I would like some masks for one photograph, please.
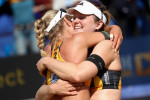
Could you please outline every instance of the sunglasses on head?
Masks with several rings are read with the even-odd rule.
[[[62,14],[63,12],[66,13],[68,12],[64,9],[62,8],[59,10],[61,11],[60,16],[60,18],[62,18]]]

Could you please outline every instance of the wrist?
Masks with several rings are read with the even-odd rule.
[[[100,32],[104,35],[105,39],[106,40],[110,40],[110,33],[107,31],[102,31]]]
[[[56,94],[56,92],[55,92],[53,84],[49,85],[48,86],[48,93],[52,95]]]
[[[43,61],[44,60],[43,62],[44,66],[48,66],[49,61],[49,57],[44,57]]]

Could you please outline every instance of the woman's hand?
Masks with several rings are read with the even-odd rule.
[[[116,52],[119,51],[121,44],[123,39],[122,32],[119,26],[113,25],[114,26],[110,31],[110,35],[113,34],[113,38],[109,38],[113,41],[113,49],[114,47]]]
[[[67,95],[72,96],[77,95],[77,91],[79,90],[82,85],[82,84],[71,83],[66,81],[64,81],[60,79],[56,82],[56,83],[48,85],[45,84],[40,87],[36,93],[35,97],[36,99],[37,100],[49,100],[53,98],[54,97],[55,99],[55,96],[60,95],[62,96]]]
[[[42,76],[46,77],[46,73],[47,67],[45,65],[47,62],[48,57],[42,57],[37,63],[36,65],[38,70],[39,70],[39,72]]]
[[[112,26],[107,26],[105,29],[105,31],[109,31],[110,33],[110,40],[114,41],[113,42],[112,48],[115,48],[115,52],[119,51],[123,38],[122,31],[120,27],[116,25],[110,25]]]
[[[53,91],[53,94],[62,95],[77,95],[77,91],[80,89],[83,84],[81,83],[73,83],[66,81],[64,81],[60,79],[55,83],[50,85],[49,87],[49,91]]]

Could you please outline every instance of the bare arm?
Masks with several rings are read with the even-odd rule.
[[[88,50],[88,48],[93,47],[100,42],[104,40],[105,40],[105,38],[103,34],[99,32],[90,32],[86,33],[82,32],[83,33],[79,33],[74,35],[70,38],[64,41],[61,47],[61,50],[60,51],[64,53],[61,53],[61,55],[65,61],[71,62],[74,63],[79,63],[83,61],[87,58]],[[65,53],[65,55],[62,54]]]
[[[115,52],[119,51],[123,38],[123,36],[122,31],[120,27],[116,25],[109,25],[111,26],[106,26],[104,30],[107,31],[109,31],[111,35],[112,33],[114,37],[113,38],[109,38],[113,41],[113,43],[112,47],[115,48]],[[99,42],[105,39],[105,38],[101,32],[100,33],[99,31],[100,35],[97,35],[95,33],[99,33],[98,32],[94,32],[94,33],[96,35],[94,36],[90,35],[93,34],[91,31],[91,34],[87,35],[87,38],[85,39],[91,39],[91,40],[92,41],[88,41],[94,46],[96,45],[94,43],[98,44],[97,43],[97,39]],[[96,39],[94,40],[96,42],[93,42],[92,38],[93,39]],[[98,39],[97,38],[99,37],[102,37]],[[97,36],[98,37],[94,37],[96,36]],[[91,38],[88,38],[89,37]]]
[[[36,93],[35,99],[38,100],[48,100],[52,99],[52,98],[54,95],[52,90],[50,89],[52,85],[42,85],[38,90]]]
[[[84,61],[79,64],[75,64],[67,62],[64,62],[58,61],[49,57],[45,57],[41,59],[37,64],[38,69],[42,71],[43,70],[47,67],[47,68],[51,70],[59,76],[60,78],[72,81],[73,82],[83,82],[89,79],[97,74],[98,70],[96,66],[92,63],[88,61]],[[116,59],[116,58],[119,54],[114,52],[116,51],[113,49],[112,48],[112,41],[106,40],[104,41],[100,42],[102,43],[97,44],[92,53],[92,54],[96,54],[100,56],[104,61],[106,66],[108,66],[112,61]]]

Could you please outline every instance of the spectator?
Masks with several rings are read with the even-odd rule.
[[[137,23],[140,34],[141,35],[148,35],[150,31],[149,26],[150,28],[148,19],[146,15],[146,14],[148,2],[148,0],[137,0],[138,10]]]
[[[77,2],[81,1],[83,0],[53,0],[53,5],[52,9],[57,10],[61,9],[59,8],[65,8],[63,9],[68,8],[69,8],[75,5]]]
[[[14,46],[15,42],[13,32],[13,25],[12,12],[9,2],[6,0],[1,0],[0,5],[0,23],[1,21],[0,26],[0,57],[7,57],[14,56],[15,54],[15,48]]]
[[[35,15],[36,19],[42,18],[40,17],[43,16],[43,13],[44,15],[46,11],[52,9],[52,0],[34,0],[35,4],[34,7],[33,11],[34,10]]]
[[[123,1],[118,0],[114,0],[113,9],[113,13],[114,11],[113,15],[115,18],[117,23],[121,28],[124,34],[125,39],[127,37],[132,37],[136,35],[137,33],[137,26],[136,22],[137,14],[137,4],[136,2],[138,1],[134,0],[121,0]]]
[[[37,53],[39,52],[36,42],[35,34],[34,29],[34,24],[33,24],[35,20],[34,13],[33,14],[34,1],[32,0],[10,0],[13,13],[14,25],[14,34],[16,42],[17,51],[17,55],[24,55],[30,53],[30,51],[31,49],[31,53]],[[28,48],[29,47],[31,48]]]

